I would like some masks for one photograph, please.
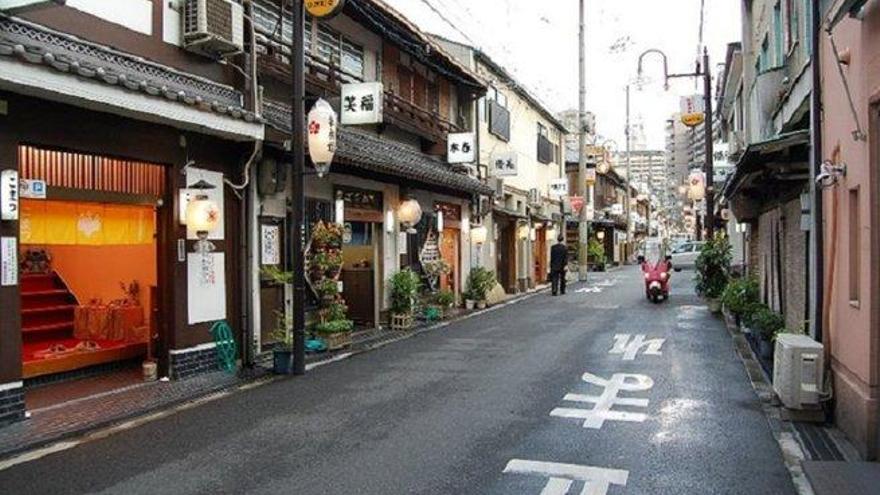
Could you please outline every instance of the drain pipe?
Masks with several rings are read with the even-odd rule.
[[[812,35],[810,40],[812,53],[811,70],[812,85],[810,107],[810,128],[811,134],[810,161],[813,180],[809,180],[812,203],[809,272],[809,279],[811,287],[810,310],[811,332],[815,340],[821,343],[825,337],[825,317],[824,313],[825,299],[824,291],[825,283],[824,235],[823,228],[823,192],[821,186],[815,180],[821,173],[823,151],[822,146],[822,97],[820,51],[820,37],[822,20],[820,4],[820,0],[810,1],[812,12]]]

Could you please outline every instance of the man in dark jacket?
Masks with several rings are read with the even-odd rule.
[[[550,272],[552,285],[552,295],[555,296],[560,292],[564,295],[566,291],[566,267],[568,259],[568,249],[564,242],[564,236],[560,234],[557,240],[559,242],[551,248]]]

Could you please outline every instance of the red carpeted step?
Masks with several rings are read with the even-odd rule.
[[[56,272],[45,274],[24,274],[21,279],[22,327],[23,338],[25,342],[30,342],[36,339],[57,338],[72,338],[74,327],[74,311],[78,304],[76,298],[68,289],[66,285]]]
[[[59,321],[59,322],[23,327],[22,328],[22,332],[26,334],[40,332],[51,332],[65,330],[69,330],[72,334],[74,327],[73,321]]]

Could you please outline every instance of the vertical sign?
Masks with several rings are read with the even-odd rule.
[[[15,237],[2,237],[0,240],[0,286],[15,286],[18,282],[18,259],[17,242]]]
[[[680,119],[683,124],[689,127],[695,127],[704,122],[705,118],[704,100],[702,95],[692,95],[690,96],[682,96],[680,102],[680,111],[681,115]]]
[[[17,170],[9,169],[5,169],[0,174],[0,220],[18,220],[19,216],[19,179]]]
[[[340,120],[343,125],[377,124],[383,122],[383,84],[379,82],[368,82],[366,83],[343,84],[341,88]]]
[[[261,265],[280,265],[280,230],[278,225],[261,225]]]

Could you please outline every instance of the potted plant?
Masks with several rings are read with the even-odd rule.
[[[604,245],[596,239],[591,239],[588,244],[588,256],[593,259],[593,267],[594,271],[605,271],[606,258]]]
[[[491,291],[495,284],[495,274],[483,267],[473,267],[468,277],[468,291],[476,302],[476,307],[483,310],[486,306],[486,301],[489,291]]]
[[[476,302],[475,296],[472,292],[470,287],[463,292],[462,297],[464,298],[465,310],[472,310],[475,308]]]
[[[440,290],[434,295],[433,299],[433,304],[437,307],[440,313],[440,317],[444,316],[445,312],[455,303],[455,294],[450,290]]]
[[[762,304],[751,318],[751,322],[758,332],[757,341],[757,345],[759,354],[762,359],[767,360],[771,359],[773,354],[773,343],[775,339],[775,335],[784,329],[785,323],[783,316],[773,311]]]
[[[714,313],[720,313],[721,307],[720,298],[729,280],[729,266],[731,258],[731,248],[724,234],[719,234],[714,238],[705,243],[695,262],[696,270],[696,290],[698,294],[706,299],[710,310]]]
[[[324,341],[328,350],[336,350],[347,347],[352,343],[351,335],[354,328],[354,322],[347,319],[335,319],[317,323],[313,329],[314,333]]]
[[[752,277],[739,278],[731,279],[725,288],[721,296],[722,307],[729,326],[738,327],[742,322],[745,313],[749,310],[751,305],[758,302],[759,298],[759,285],[757,279]]]
[[[275,310],[276,323],[269,336],[275,341],[273,349],[273,372],[276,374],[288,374],[292,373],[293,343],[292,320],[282,311]]]
[[[421,284],[419,276],[409,268],[396,272],[390,279],[391,305],[391,326],[393,330],[406,330],[412,327],[412,316],[415,310],[416,300]]]

